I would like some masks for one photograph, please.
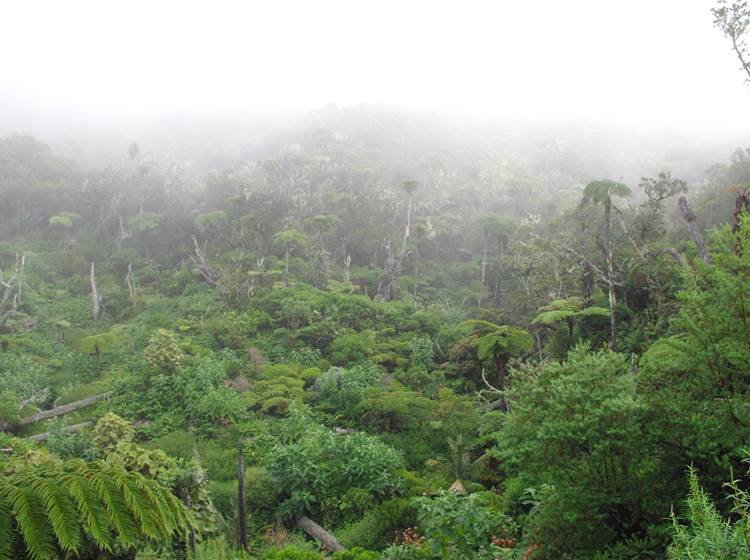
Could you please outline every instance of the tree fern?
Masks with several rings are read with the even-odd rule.
[[[7,474],[0,482],[0,560],[30,559],[41,560],[82,553],[91,541],[101,550],[111,551],[115,542],[127,548],[146,541],[166,542],[194,524],[191,514],[168,489],[138,473],[128,472],[123,468],[101,462],[88,463],[78,460],[63,462],[48,460],[36,465],[13,460],[5,465]]]

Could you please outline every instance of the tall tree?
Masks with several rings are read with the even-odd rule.
[[[613,244],[611,222],[613,203],[613,197],[625,197],[631,194],[630,188],[621,183],[609,180],[602,180],[589,183],[584,190],[581,206],[591,205],[603,207],[604,216],[603,232],[604,240],[604,250],[607,267],[606,275],[609,305],[610,309],[610,346],[613,351],[617,350],[615,309],[616,303]]]
[[[330,231],[338,220],[334,215],[317,215],[307,219],[307,221],[314,229],[318,242],[318,246],[313,265],[313,284],[316,288],[323,289],[327,289],[329,272],[328,267],[328,253],[326,250],[324,242],[324,234]]]
[[[741,65],[741,69],[747,76],[746,81],[750,84],[750,51],[747,44],[747,35],[750,28],[750,7],[746,0],[734,0],[731,4],[726,0],[719,0],[717,6],[711,10],[714,17],[714,26],[720,30],[731,41],[733,49]]]
[[[408,196],[406,222],[402,239],[401,249],[399,253],[394,253],[391,247],[390,241],[385,241],[383,245],[386,255],[383,271],[380,278],[377,291],[377,299],[384,301],[390,301],[395,299],[398,291],[399,283],[404,261],[412,251],[407,251],[408,243],[411,233],[414,194],[419,186],[419,183],[415,181],[408,181],[401,184]]]
[[[303,248],[308,244],[309,240],[308,236],[297,229],[291,228],[277,233],[272,237],[275,244],[283,248],[285,253],[284,283],[288,288],[289,284],[289,261],[291,251],[297,248]]]
[[[499,308],[502,304],[503,284],[502,286],[503,266],[503,259],[508,246],[509,237],[513,227],[510,220],[500,215],[488,215],[480,217],[479,222],[485,237],[485,242],[482,263],[482,285],[486,280],[487,253],[490,243],[494,242],[495,246],[496,259],[494,273],[494,279],[492,285],[492,303],[495,308]]]
[[[476,350],[479,360],[494,367],[496,374],[496,389],[501,390],[500,406],[503,410],[507,410],[507,403],[505,393],[508,365],[510,358],[533,350],[533,338],[526,330],[508,325],[499,325],[485,320],[466,320],[457,328],[465,333],[465,338]]]

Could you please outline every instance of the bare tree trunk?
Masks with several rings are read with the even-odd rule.
[[[92,320],[97,321],[99,317],[101,309],[101,299],[98,292],[95,280],[95,264],[92,260],[91,265],[90,276],[91,302],[92,300]]]
[[[191,257],[191,259],[198,267],[201,275],[208,284],[215,287],[218,286],[221,276],[210,267],[205,257],[204,251],[200,247],[195,236],[191,236],[194,246],[195,257]]]
[[[481,288],[484,288],[486,280],[486,273],[488,257],[488,252],[489,240],[486,234],[485,235],[483,250],[481,262],[481,271],[480,284]],[[477,303],[477,307],[481,307],[482,301],[482,295],[481,290]]]
[[[289,265],[290,251],[290,247],[288,246],[286,247],[285,256],[284,281],[285,287],[289,287]]]
[[[20,306],[22,304],[24,281],[25,256],[17,252],[16,259],[16,268],[18,276],[17,301],[17,306]]]
[[[347,254],[344,261],[345,267],[345,280],[347,283],[351,283],[350,276],[351,255]]]
[[[391,301],[395,298],[398,288],[404,260],[411,252],[406,251],[408,241],[410,234],[413,204],[413,193],[409,192],[407,211],[407,219],[403,236],[401,250],[397,256],[392,254],[390,241],[384,242],[384,247],[386,251],[386,259],[384,265],[384,269],[379,282],[376,298],[383,301]]]
[[[89,406],[107,398],[111,394],[108,392],[89,397],[55,408],[39,412],[33,415],[23,418],[18,421],[18,425],[22,426],[55,417],[68,414],[75,411]]]
[[[397,295],[404,259],[412,253],[410,252],[394,255],[391,251],[391,245],[388,240],[383,244],[386,251],[386,258],[383,271],[378,285],[376,298],[383,301],[392,301]]]
[[[130,261],[128,264],[128,272],[126,276],[126,281],[129,291],[129,295],[132,299],[135,295],[135,286],[134,275],[132,269],[132,264]]]
[[[92,421],[84,421],[63,428],[63,433],[74,433],[92,425]],[[37,442],[43,442],[50,438],[51,432],[44,432],[30,436],[26,439]]]
[[[316,540],[327,549],[332,552],[337,552],[345,550],[345,549],[337,540],[333,535],[309,518],[303,515],[297,519],[297,525],[310,536]]]
[[[488,249],[489,241],[487,237],[485,236],[482,258],[481,263],[481,277],[480,282],[483,287],[485,285],[488,254]]]
[[[418,271],[418,264],[419,263],[415,262],[414,267],[414,283],[413,292],[414,308],[416,309],[417,308],[418,286],[418,278],[419,280]]]
[[[2,296],[0,294],[0,327],[4,326],[7,321],[10,317],[18,312],[18,309],[22,302],[23,274],[23,270],[25,263],[25,257],[17,252],[14,274],[9,278],[5,279],[2,270],[0,270],[0,284],[3,288]]]
[[[693,241],[697,246],[700,257],[706,265],[711,265],[711,258],[706,246],[703,236],[695,224],[697,217],[690,207],[686,197],[680,196],[678,200],[678,207],[681,215],[687,224],[689,233]]]
[[[613,351],[617,351],[616,326],[616,318],[615,314],[616,304],[616,298],[614,280],[614,270],[613,253],[611,229],[611,202],[608,197],[604,202],[605,218],[605,222],[607,273],[608,296],[610,311],[610,347]]]
[[[404,233],[401,250],[401,254],[404,254],[406,251],[407,242],[410,236],[411,222],[413,203],[413,193],[410,193],[408,201],[407,214],[407,220]]]
[[[503,272],[502,263],[507,242],[502,236],[498,236],[497,261],[497,265],[493,293],[493,307],[500,308],[503,302],[502,277]]]

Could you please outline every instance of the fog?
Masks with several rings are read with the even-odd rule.
[[[0,133],[27,132],[56,144],[77,144],[82,159],[108,158],[134,137],[166,150],[194,138],[249,144],[270,132],[297,124],[322,108],[368,105],[476,128],[531,130],[553,137],[562,130],[577,134],[594,130],[610,141],[633,136],[715,148],[718,153],[747,143],[744,139],[750,117],[750,95],[728,41],[712,25],[711,0],[612,1],[460,2],[431,1],[313,2],[283,0],[276,2],[130,2],[126,3],[29,1],[6,3],[0,23]]]

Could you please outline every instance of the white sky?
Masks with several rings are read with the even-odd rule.
[[[728,43],[712,25],[711,0],[430,0],[379,0],[151,1],[0,0],[0,95],[49,108],[124,116],[182,112],[215,113],[309,108],[325,104],[384,103],[470,115],[571,118],[589,117],[637,123],[709,124],[744,128],[750,124],[750,93]]]

